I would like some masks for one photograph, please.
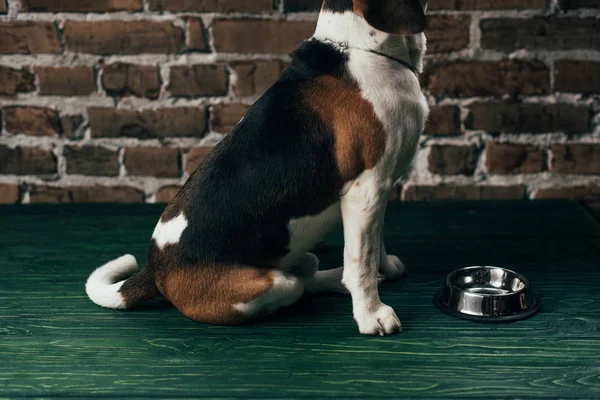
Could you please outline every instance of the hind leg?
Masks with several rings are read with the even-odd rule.
[[[339,268],[332,270],[318,271],[320,261],[317,256],[309,252],[307,252],[299,256],[297,254],[294,258],[295,262],[293,266],[284,267],[286,272],[288,272],[299,278],[304,285],[306,291],[310,293],[329,292],[338,292],[347,294],[348,292],[341,282],[342,278],[342,272],[343,268]]]
[[[387,254],[384,242],[384,231],[383,226],[384,224],[382,216],[380,239],[379,273],[385,277],[385,281],[391,281],[396,280],[402,277],[406,272],[405,266],[401,260],[396,256]],[[385,215],[385,209],[387,208],[387,204],[384,204],[383,215]]]
[[[300,255],[296,255],[293,259],[293,263],[290,265],[283,264],[278,267],[278,269],[284,271],[300,278],[305,278],[313,276],[317,272],[319,265],[319,260],[315,254],[307,252]],[[287,261],[288,264],[292,262]]]
[[[301,261],[296,266],[288,268],[287,271],[299,277],[303,283],[306,291],[310,293],[333,292],[348,294],[349,293],[342,283],[343,271],[343,267],[327,270],[318,270],[319,266],[319,259],[312,253],[307,252],[301,257]],[[378,277],[379,284],[384,281],[385,277],[381,273]]]
[[[348,289],[342,284],[343,272],[343,267],[333,269],[318,271],[311,277],[303,280],[305,285],[305,290],[310,293],[331,292],[335,292],[345,294],[349,294]],[[379,284],[386,280],[385,276],[379,273],[377,279]]]
[[[248,319],[259,317],[270,314],[282,307],[288,306],[298,301],[304,292],[305,287],[301,279],[291,274],[280,271],[273,271],[273,283],[269,290],[265,293],[255,298],[248,302],[242,302],[234,304],[233,307],[236,311],[242,314]]]
[[[381,236],[380,257],[379,272],[384,276],[386,281],[391,281],[396,280],[402,277],[406,273],[406,269],[404,264],[397,256],[393,255],[388,255],[385,248],[383,236],[383,228],[382,230]]]
[[[306,291],[310,293],[333,292],[347,294],[349,293],[342,283],[343,271],[343,267],[333,269],[318,271],[311,277],[303,279],[305,285]]]
[[[299,278],[291,274],[281,271],[249,266],[233,265],[205,265],[194,268],[178,269],[173,271],[160,283],[159,288],[165,297],[181,311],[187,317],[196,321],[223,325],[231,325],[240,324],[254,318],[269,314],[282,307],[290,305],[297,301],[302,295],[304,291],[304,284]]]

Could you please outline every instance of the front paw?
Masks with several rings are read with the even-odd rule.
[[[358,325],[360,333],[366,335],[376,335],[383,336],[392,334],[402,332],[401,322],[391,307],[384,304],[381,304],[375,312],[367,312],[365,311],[355,312],[355,319]]]
[[[385,280],[388,281],[396,280],[400,278],[405,274],[406,270],[405,266],[399,258],[393,255],[387,255],[386,262],[382,262],[380,266],[380,272],[385,276]]]

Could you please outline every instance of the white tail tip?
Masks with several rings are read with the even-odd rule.
[[[119,290],[123,284],[124,280],[119,281],[119,279],[126,278],[132,275],[138,268],[137,261],[133,255],[128,254],[107,263],[93,271],[86,283],[86,292],[90,299],[96,304],[105,307],[115,309],[122,309],[126,308],[125,302]]]

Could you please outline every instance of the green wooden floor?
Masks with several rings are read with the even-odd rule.
[[[350,298],[340,295],[311,296],[273,318],[241,327],[215,327],[192,322],[161,302],[135,311],[116,311],[98,308],[86,298],[83,285],[92,268],[130,251],[144,262],[147,243],[162,207],[150,205],[122,206],[29,206],[0,208],[0,397],[38,396],[121,397],[240,397],[271,398],[308,397],[373,398],[600,398],[600,225],[575,202],[505,202],[499,203],[391,204],[387,215],[386,234],[388,251],[401,257],[410,268],[410,275],[400,282],[382,286],[382,299],[395,308],[403,323],[404,333],[386,338],[360,337],[351,316]],[[431,297],[451,269],[474,264],[499,265],[516,269],[529,277],[544,306],[541,313],[528,320],[504,325],[483,324],[455,319],[441,313],[432,305]],[[341,263],[341,235],[332,234],[321,257],[323,265],[334,267]]]

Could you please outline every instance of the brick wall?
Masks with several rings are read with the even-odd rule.
[[[0,203],[120,201],[125,202],[167,202],[214,145],[235,125],[255,99],[280,75],[289,60],[287,53],[313,32],[320,0],[0,0],[0,99],[2,127],[0,138]],[[406,200],[443,199],[600,198],[600,0],[430,0],[429,51],[422,83],[432,107],[431,119],[409,178],[402,182],[394,197]]]

